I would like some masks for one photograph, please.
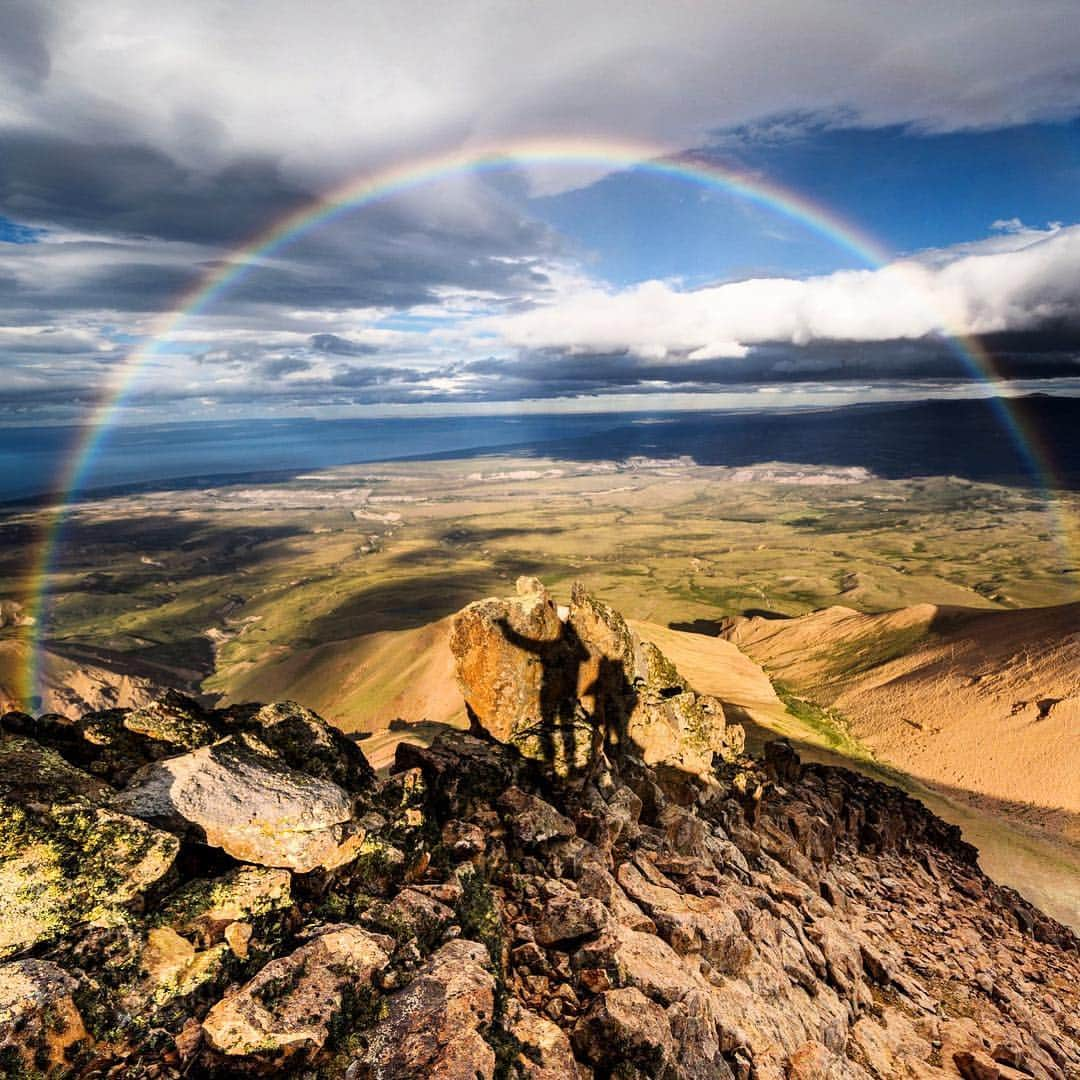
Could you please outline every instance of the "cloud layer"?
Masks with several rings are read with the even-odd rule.
[[[0,125],[95,142],[136,142],[187,166],[212,172],[243,156],[279,160],[289,176],[306,183],[382,161],[396,160],[461,144],[557,132],[568,137],[609,133],[655,141],[672,150],[702,143],[709,133],[793,110],[833,116],[862,125],[911,124],[938,131],[1068,117],[1080,106],[1075,60],[1080,40],[1074,4],[1061,0],[1019,5],[1010,0],[848,4],[832,0],[800,5],[781,0],[740,0],[713,8],[692,0],[622,0],[619,4],[557,0],[522,8],[496,0],[463,0],[450,6],[403,0],[393,5],[324,0],[313,7],[286,0],[262,0],[257,6],[200,1],[114,0],[104,5],[75,0],[11,0],[0,13],[5,87]]]
[[[528,7],[496,0],[454,3],[261,0],[259,4],[152,0],[10,0],[0,5],[0,418],[80,415],[102,394],[126,358],[229,251],[348,176],[442,152],[539,136],[644,140],[670,153],[705,146],[738,160],[740,144],[788,138],[814,126],[900,126],[928,133],[990,128],[1080,115],[1080,25],[1072,0],[865,3],[736,0],[716,8],[691,0],[553,0]],[[938,331],[982,334],[1001,344],[1018,373],[1070,373],[1079,348],[1080,239],[1076,227],[1031,231],[1005,207],[993,237],[914,256],[876,271],[845,271],[806,279],[760,276],[691,291],[665,279],[617,289],[590,269],[592,254],[539,220],[528,195],[594,180],[597,175],[531,169],[518,176],[453,176],[330,223],[259,263],[159,349],[138,386],[141,402],[187,402],[191,413],[223,403],[347,406],[375,402],[452,402],[702,389],[756,380],[957,375],[957,363]]]
[[[524,312],[481,319],[480,327],[511,347],[587,353],[625,352],[643,360],[707,360],[746,357],[753,345],[784,343],[799,346],[820,342],[875,342],[916,340],[941,331],[955,335],[982,335],[1034,331],[1080,321],[1080,226],[1036,232],[1019,227],[987,242],[985,249],[968,246],[955,253],[939,252],[895,262],[876,270],[847,271],[801,280],[770,278],[735,282],[689,292],[679,291],[663,281],[649,281],[619,292],[592,286]]]

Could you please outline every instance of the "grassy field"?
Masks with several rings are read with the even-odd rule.
[[[577,578],[638,619],[707,630],[726,616],[748,613],[795,615],[835,603],[870,612],[925,602],[996,608],[1057,604],[1080,596],[1080,575],[1059,546],[1052,515],[1033,492],[945,478],[850,483],[848,474],[802,466],[731,470],[685,464],[592,465],[494,458],[343,468],[268,487],[256,485],[132,496],[85,503],[70,518],[49,587],[54,597],[44,634],[50,640],[91,646],[203,673],[206,690],[222,694],[267,657],[320,648],[378,632],[412,629],[442,618],[476,597],[505,589],[518,574],[537,574],[557,589]],[[4,598],[26,603],[30,585],[26,564],[41,520],[31,513],[11,515],[0,524],[0,568]],[[1063,511],[1075,524],[1080,516],[1075,496],[1066,495]],[[882,641],[879,660],[907,646],[907,641]]]

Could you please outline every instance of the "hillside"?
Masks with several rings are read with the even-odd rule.
[[[173,692],[142,708],[89,713],[74,722],[9,712],[0,722],[0,1062],[6,1076],[174,1078],[272,1075],[357,1080],[565,1080],[734,1080],[919,1077],[1066,1080],[1080,1070],[1080,943],[1070,931],[985,876],[960,834],[899,791],[842,769],[802,764],[788,742],[772,741],[754,758],[718,700],[692,688],[661,651],[580,586],[562,615],[537,581],[522,579],[517,597],[476,601],[450,621],[449,652],[474,733],[443,731],[428,748],[401,743],[391,776],[380,781],[355,743],[295,704],[207,709]],[[738,682],[773,708],[759,676],[723,642]]]
[[[85,656],[74,657],[46,648],[41,654],[41,710],[76,716],[83,712],[114,707],[136,707],[148,703],[161,692],[158,672],[137,674],[129,660],[113,664],[95,662]],[[0,713],[20,708],[23,704],[18,688],[22,686],[29,660],[29,643],[20,639],[0,640]]]
[[[725,637],[765,667],[771,677],[822,706],[834,708],[849,722],[853,734],[886,763],[945,789],[972,794],[986,806],[1004,809],[1071,839],[1080,841],[1080,741],[1075,737],[1080,719],[1080,604],[1010,611],[987,611],[925,604],[872,616],[837,606],[794,619],[736,619]]]

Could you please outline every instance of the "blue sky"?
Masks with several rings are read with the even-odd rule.
[[[875,130],[833,129],[816,124],[785,125],[775,138],[736,130],[711,151],[716,159],[762,174],[834,211],[898,254],[963,243],[987,235],[994,222],[1016,219],[1033,226],[1080,221],[1080,121],[1057,124],[1032,124],[998,130],[931,135],[899,126]],[[632,174],[609,177],[585,189],[533,201],[532,211],[594,255],[596,271],[614,283],[627,284],[655,277],[684,277],[690,284],[767,274],[809,275],[864,264],[851,252],[787,218],[721,191],[650,174]]]
[[[0,424],[77,419],[134,381],[123,416],[138,419],[387,410],[601,405],[659,395],[702,404],[734,387],[770,386],[779,404],[792,384],[944,392],[970,376],[943,337],[974,334],[995,359],[999,376],[1068,387],[1080,377],[1080,27],[1071,0],[913,0],[902,5],[738,0],[710,10],[694,0],[550,0],[529,10],[494,0],[464,0],[445,10],[417,0],[390,5],[317,3],[319,18],[289,0],[243,5],[157,0],[13,0],[0,6]],[[176,307],[243,244],[348,180],[434,158],[511,149],[533,139],[566,146],[646,145],[653,156],[705,158],[791,189],[875,238],[891,254],[879,267],[794,219],[719,190],[637,169],[541,168],[524,157],[506,171],[468,170],[332,219],[261,260],[195,315],[175,321]]]

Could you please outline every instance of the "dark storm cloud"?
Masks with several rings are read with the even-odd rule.
[[[310,361],[298,356],[285,356],[265,360],[260,363],[259,370],[265,377],[273,379],[309,371],[312,366]]]
[[[186,169],[160,151],[139,143],[85,143],[41,132],[0,131],[0,204],[10,216],[103,233],[151,236],[165,239],[215,243],[237,242],[314,198],[311,192],[285,180],[276,162],[268,159],[243,159],[207,174]]]
[[[432,379],[433,374],[430,370],[426,371],[404,367],[384,365],[352,366],[343,367],[336,372],[330,381],[330,386],[352,389],[393,384],[415,385],[424,383]],[[411,391],[403,400],[409,399],[413,396]]]

